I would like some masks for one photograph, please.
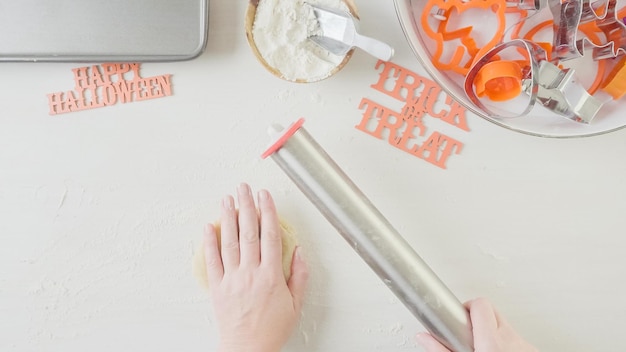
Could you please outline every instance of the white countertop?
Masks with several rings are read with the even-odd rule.
[[[308,130],[462,301],[479,296],[489,297],[518,331],[544,351],[625,351],[626,343],[620,338],[626,325],[626,259],[625,255],[626,130],[589,138],[545,139],[512,132],[467,113],[469,133],[429,117],[426,127],[459,140],[464,145],[459,154],[451,155],[444,170],[356,129],[365,111],[359,106],[364,97],[399,110],[403,104],[372,88],[379,76],[375,59],[359,51],[335,77],[313,84],[295,84],[273,77],[255,59],[246,42],[243,30],[245,1],[212,0],[207,52],[193,61],[173,63],[146,63],[141,66],[142,77],[171,74],[173,96],[53,116],[48,115],[47,93],[73,89],[72,70],[82,64],[12,63],[0,64],[0,240],[0,351],[209,351],[215,344],[216,331],[207,296],[191,275],[191,255],[200,242],[203,224],[217,219],[219,199],[242,181],[274,193],[281,215],[297,230],[312,274],[302,321],[285,351],[419,351],[412,338],[422,327],[272,161],[259,159],[269,140],[265,131],[273,121],[286,125],[304,116]],[[360,1],[361,30],[395,46],[394,63],[420,74],[424,74],[405,40],[391,2]]]

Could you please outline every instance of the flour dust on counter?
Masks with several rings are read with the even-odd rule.
[[[409,337],[413,334],[407,332],[403,323],[397,322],[390,325],[386,326],[382,324],[376,324],[374,327],[370,326],[362,329],[363,332],[369,335],[380,335],[380,339],[386,339],[393,338],[393,343],[398,347],[408,347],[413,348],[417,344]]]

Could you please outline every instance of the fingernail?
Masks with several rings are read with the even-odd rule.
[[[296,257],[298,260],[302,260],[301,251],[300,247],[298,245],[295,249],[295,253]]]
[[[268,200],[269,198],[269,193],[268,191],[263,189],[264,190],[259,191],[258,195],[259,199],[264,200]]]
[[[427,337],[425,333],[417,333],[415,336],[416,341],[421,345],[424,346],[428,345],[427,344]]]
[[[224,208],[231,210],[234,209],[234,201],[232,197],[230,196],[228,196],[224,198],[222,202]]]
[[[251,191],[249,185],[245,183],[241,183],[238,187],[238,191],[239,195],[250,195],[251,193]]]

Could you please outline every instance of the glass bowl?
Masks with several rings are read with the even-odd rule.
[[[595,117],[589,124],[585,124],[573,121],[556,114],[537,104],[529,114],[523,116],[506,118],[493,117],[472,103],[464,89],[464,77],[454,72],[439,70],[433,63],[432,59],[435,52],[435,41],[426,34],[421,24],[421,15],[426,8],[429,0],[394,0],[398,18],[408,42],[413,51],[424,68],[439,85],[451,96],[473,113],[499,126],[515,131],[536,136],[562,138],[591,136],[606,133],[620,129],[626,126],[626,114],[619,112],[619,107],[625,105],[621,102],[612,100],[604,104]],[[473,30],[488,32],[494,21],[490,21],[489,14],[471,13]],[[594,77],[594,70],[587,64],[578,62],[575,67],[577,77]],[[436,16],[430,16],[429,21],[437,21]]]

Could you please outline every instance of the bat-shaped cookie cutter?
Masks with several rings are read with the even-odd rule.
[[[553,60],[568,60],[583,57],[586,50],[590,50],[594,60],[613,58],[626,53],[626,25],[618,17],[616,8],[618,0],[607,0],[604,12],[600,17],[592,6],[589,0],[547,0],[554,19]],[[607,42],[603,44],[597,44],[587,38],[578,39],[577,35],[580,26],[587,24],[597,27],[599,31],[603,33]]]

